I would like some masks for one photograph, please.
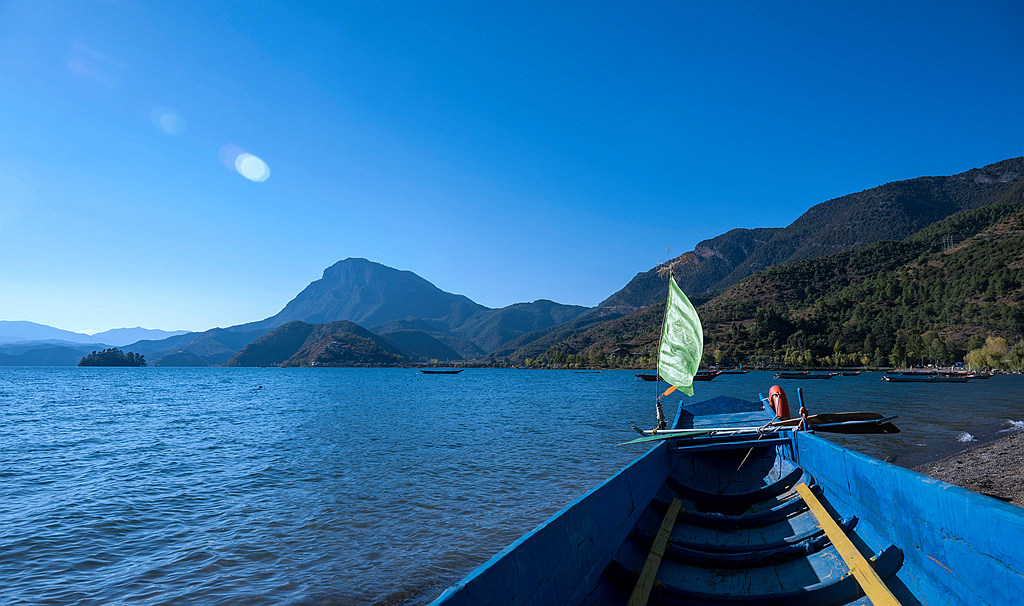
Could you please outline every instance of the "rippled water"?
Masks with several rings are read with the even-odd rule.
[[[403,369],[0,368],[0,604],[420,604],[644,451],[614,445],[633,436],[629,424],[652,425],[655,385],[634,380],[632,372],[576,373],[561,371],[468,370],[459,375],[426,375]],[[768,373],[748,373],[697,384],[697,399],[723,394],[751,398],[778,381],[794,401],[801,386],[810,412],[865,409],[901,415],[899,435],[844,438],[843,443],[908,466],[968,446],[957,441],[963,431],[984,440],[1024,420],[1024,377],[1001,377],[964,385],[883,384],[877,374],[810,382],[775,380]]]

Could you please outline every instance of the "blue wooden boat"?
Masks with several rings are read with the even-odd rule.
[[[766,425],[772,417],[760,403],[726,397],[681,406],[671,427],[690,431],[689,437],[661,440],[644,455],[500,553],[445,592],[433,604],[448,606],[514,605],[696,604],[853,606],[963,604],[995,606],[1022,603],[1024,592],[1024,510],[840,447],[810,431],[787,429],[762,434],[744,428]]]
[[[887,375],[882,377],[882,381],[888,382],[899,383],[967,383],[970,379],[966,376],[946,376],[938,374],[922,374],[917,375],[905,374],[895,376]]]
[[[802,372],[780,372],[773,375],[777,378],[788,379],[830,379],[834,376],[838,375],[840,373],[811,373],[807,370]]]

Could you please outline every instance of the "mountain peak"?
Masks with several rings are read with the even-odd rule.
[[[273,328],[295,320],[313,323],[325,323],[344,320],[367,326],[413,317],[450,323],[459,321],[478,311],[488,309],[463,296],[445,292],[411,271],[399,270],[362,258],[348,258],[337,262],[325,269],[322,278],[311,283],[293,299],[276,315],[246,327]]]

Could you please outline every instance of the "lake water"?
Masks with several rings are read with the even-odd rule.
[[[470,369],[458,375],[425,375],[410,369],[0,368],[0,604],[108,605],[113,604],[421,604],[646,450],[615,445],[636,436],[629,425],[653,426],[655,385],[634,379],[632,370],[591,373]],[[1002,376],[966,384],[887,384],[876,373],[821,381],[779,381],[767,373],[753,372],[696,384],[695,401],[720,394],[752,399],[776,382],[785,388],[795,411],[798,386],[810,411],[869,410],[900,415],[901,435],[842,437],[842,444],[908,467],[970,446],[970,439],[986,440],[1024,427],[1024,376]]]

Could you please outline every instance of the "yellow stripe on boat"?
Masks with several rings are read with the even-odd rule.
[[[648,601],[650,592],[653,586],[661,560],[668,543],[671,532],[681,507],[680,499],[674,499],[670,505],[652,545],[650,553],[640,574],[637,583],[626,606],[645,606]]]
[[[875,606],[900,606],[899,602],[892,594],[864,556],[859,551],[838,525],[805,483],[798,483],[796,488],[800,495],[807,504],[827,536],[859,583],[865,594]]]

